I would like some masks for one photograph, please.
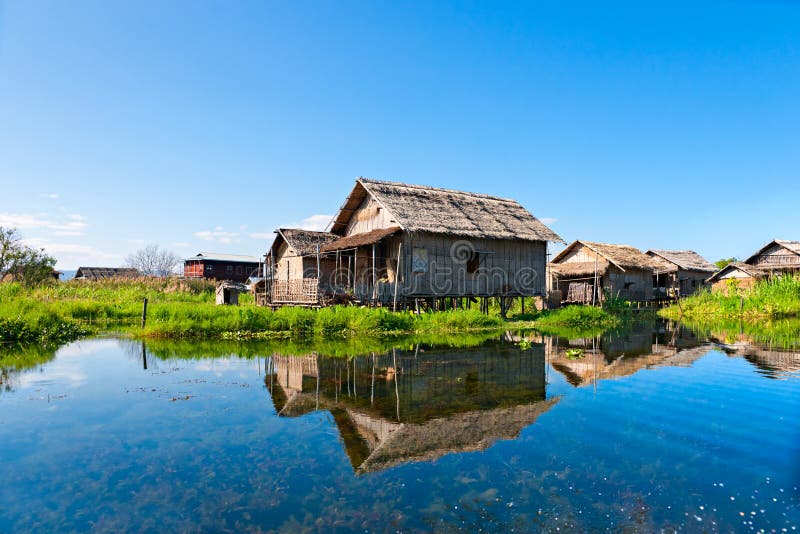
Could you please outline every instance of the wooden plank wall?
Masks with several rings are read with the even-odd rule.
[[[545,293],[546,242],[477,239],[465,240],[458,237],[436,234],[419,233],[404,235],[402,266],[402,290],[400,294],[411,297],[442,296],[487,296],[507,294],[524,285],[521,292],[527,296]],[[466,264],[454,260],[451,251],[458,241],[467,242],[476,251],[482,253],[478,273],[468,273]],[[427,273],[412,273],[412,261],[414,248],[425,248],[428,252],[429,264]]]

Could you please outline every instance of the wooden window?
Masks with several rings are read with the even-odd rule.
[[[232,265],[228,265],[227,268],[227,272],[228,274],[232,274],[234,270],[234,267]]]
[[[428,250],[424,248],[414,247],[412,254],[412,273],[427,273],[429,269],[429,257]]]
[[[213,265],[209,264],[207,264],[205,268],[206,270],[206,272],[213,272]]]
[[[243,272],[243,267],[240,265],[236,267],[236,274],[241,275]]]

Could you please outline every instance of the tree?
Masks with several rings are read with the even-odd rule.
[[[21,238],[16,229],[11,227],[7,229],[0,226],[0,280],[4,279],[11,271],[16,264],[19,253],[19,249],[22,247]]]
[[[35,249],[23,244],[21,237],[16,228],[6,228],[0,227],[0,282],[8,277],[27,285],[35,285],[52,279],[56,259],[49,255],[42,249]]]
[[[715,267],[716,265],[717,269],[722,269],[728,265],[729,264],[738,261],[735,257],[725,259],[721,259],[715,262]]]
[[[156,276],[167,276],[174,273],[180,261],[179,257],[170,251],[161,248],[157,245],[151,244],[137,251],[126,258],[126,266],[136,268],[142,274]]]

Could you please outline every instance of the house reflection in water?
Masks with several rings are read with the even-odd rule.
[[[730,356],[740,356],[756,367],[759,373],[768,378],[779,379],[796,378],[800,377],[800,349],[794,348],[785,348],[779,344],[765,343],[745,334],[735,336],[735,340],[731,341],[729,332],[712,333],[710,338],[717,348]]]
[[[449,453],[484,450],[500,439],[512,439],[557,402],[557,398],[546,399],[544,344],[537,344],[527,350],[498,342],[471,349],[424,349],[419,347],[354,358],[331,358],[314,355],[296,356],[272,355],[265,381],[279,416],[295,417],[317,410],[328,410],[334,417],[353,468],[358,474],[382,470],[405,462],[433,460]]]
[[[692,331],[672,323],[663,323],[655,331],[650,324],[635,327],[622,333],[607,333],[593,338],[567,339],[555,337],[547,337],[543,338],[547,360],[553,369],[562,374],[569,383],[577,387],[588,385],[596,385],[599,381],[632,375],[643,369],[666,366],[688,366],[708,353],[713,348],[703,341],[699,340]]]

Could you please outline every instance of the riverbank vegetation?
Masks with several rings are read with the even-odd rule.
[[[138,338],[178,338],[271,339],[303,338],[336,339],[406,335],[435,335],[497,330],[510,327],[518,328],[595,330],[619,326],[620,316],[595,307],[569,307],[557,310],[518,314],[511,322],[501,318],[498,311],[485,315],[476,310],[452,310],[416,315],[410,312],[391,312],[384,308],[336,307],[320,309],[288,307],[276,310],[255,306],[250,295],[240,295],[240,306],[215,306],[214,301],[214,282],[190,281],[173,278],[143,278],[136,279],[113,279],[98,281],[74,281],[28,286],[16,283],[0,284],[0,341],[63,342],[87,335],[109,332],[121,333]],[[145,297],[149,300],[146,326],[141,328],[142,304]]]
[[[682,300],[677,304],[659,311],[661,316],[676,320],[680,319],[701,323],[740,320],[748,322],[792,318],[800,318],[800,276],[790,276],[786,275],[759,281],[750,288],[741,288],[733,279],[725,291],[705,291]]]

